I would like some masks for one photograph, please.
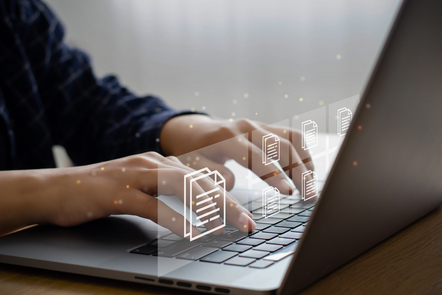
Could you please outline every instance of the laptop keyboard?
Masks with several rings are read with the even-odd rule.
[[[255,231],[247,234],[239,231],[230,225],[226,225],[224,234],[218,236],[208,235],[191,242],[173,233],[167,235],[134,249],[129,253],[167,257],[179,259],[184,259],[209,263],[223,264],[240,267],[265,268],[293,254],[300,239],[314,207],[314,203],[301,201],[299,196],[281,196],[280,212],[268,218],[263,218],[260,199],[251,201],[243,205],[252,212],[256,227]],[[204,227],[199,228],[199,230],[204,231]]]

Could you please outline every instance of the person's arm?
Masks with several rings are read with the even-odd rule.
[[[149,152],[106,162],[91,165],[67,168],[15,171],[0,171],[0,235],[31,224],[53,224],[61,226],[72,226],[113,214],[130,214],[147,218],[169,229],[182,237],[185,219],[178,213],[153,196],[158,193],[158,177],[160,173],[164,178],[172,180],[160,192],[166,195],[175,195],[184,200],[184,176],[194,170],[183,165],[175,157],[165,158],[154,152]],[[239,204],[230,194],[226,192],[226,216],[229,223],[244,232],[254,231],[255,226],[250,213]],[[215,188],[216,183],[207,181],[196,188],[191,200],[187,195],[187,203],[195,200],[196,195]],[[211,229],[221,224],[219,218],[205,224],[206,228]],[[214,200],[216,206],[223,211],[224,205],[220,198]],[[188,227],[197,235],[200,231],[186,221]],[[213,232],[221,235],[223,229]],[[207,204],[213,202],[208,200]]]
[[[90,58],[85,52],[69,47],[64,40],[64,28],[52,11],[39,0],[16,1],[15,15],[17,20],[16,31],[24,48],[38,87],[38,92],[44,104],[45,118],[50,129],[50,135],[56,144],[64,146],[75,165],[84,165],[114,159],[133,154],[149,151],[162,152],[159,144],[160,131],[164,123],[175,116],[190,113],[190,111],[177,111],[170,108],[159,98],[151,95],[145,96],[138,96],[122,86],[115,76],[107,76],[100,79],[94,74]]]

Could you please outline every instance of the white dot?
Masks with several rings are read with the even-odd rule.
[[[118,202],[120,205],[123,203],[123,200],[120,199]]]
[[[238,141],[241,142],[242,142],[242,138],[239,138]]]
[[[342,57],[340,54],[337,54],[336,57],[336,59],[340,60]]]
[[[137,133],[136,132],[135,137],[139,138],[141,136],[139,135],[141,134]]]
[[[299,116],[297,115],[295,115],[294,119],[297,120],[299,119]]]
[[[197,91],[195,93],[196,98],[197,97],[201,94]]]
[[[88,218],[91,218],[93,214],[91,213],[93,212],[88,212],[87,215]]]
[[[163,179],[162,184],[165,185],[166,183],[165,179],[164,181]]]
[[[124,168],[122,168],[122,172],[125,172],[127,170]]]
[[[230,115],[232,115],[233,118],[236,114],[234,112]]]
[[[195,108],[193,106],[191,109],[191,112],[195,112]]]
[[[93,170],[91,174],[93,175],[91,176],[93,176],[97,175],[96,174],[95,170],[94,172]]]
[[[279,85],[282,85],[282,82],[279,82]]]
[[[176,218],[174,217],[172,217],[172,221],[175,222],[176,220]]]
[[[157,137],[156,142],[160,142],[160,139],[158,138]]]
[[[201,159],[197,156],[196,159],[198,161]]]
[[[370,104],[366,104],[366,108],[368,109],[372,106]]]
[[[285,94],[284,97],[287,98],[290,96],[287,94]]]
[[[307,79],[303,76],[301,77],[300,78],[301,81],[305,81]]]
[[[202,110],[205,110],[207,108],[204,106],[202,106]]]
[[[246,92],[244,95],[244,98],[248,98],[249,96],[248,92],[247,94]]]
[[[235,104],[237,104],[237,100],[233,100],[233,104],[237,105]]]

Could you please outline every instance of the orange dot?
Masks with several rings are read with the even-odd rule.
[[[358,162],[357,161],[353,161],[353,166],[357,166],[358,164]]]
[[[101,167],[102,172],[104,169],[104,167]]]
[[[192,123],[191,125],[189,125],[190,128],[194,128],[193,127]]]
[[[233,203],[231,203],[230,206],[233,207]]]
[[[118,203],[118,201],[116,200],[114,200],[114,204],[117,205]]]
[[[244,160],[246,160],[246,157],[241,158]]]
[[[190,166],[190,164],[188,163],[185,165]]]
[[[283,132],[284,134],[287,133],[287,130],[284,130]]]
[[[131,187],[128,185],[126,185],[126,188],[129,189]]]
[[[79,184],[81,183],[81,180],[77,180],[76,183]]]
[[[247,225],[244,225],[244,228],[247,228]]]
[[[362,130],[362,125],[359,125],[358,128],[358,130]]]
[[[275,176],[278,174],[275,172],[274,175]]]

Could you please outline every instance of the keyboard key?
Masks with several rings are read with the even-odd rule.
[[[239,254],[240,257],[246,257],[250,258],[261,259],[271,253],[269,252],[261,251],[249,250],[249,251]]]
[[[301,238],[302,234],[303,233],[295,232],[287,232],[280,236],[282,238],[299,239]]]
[[[273,244],[285,246],[290,244],[296,241],[294,240],[296,239],[282,238],[278,238],[280,237],[276,238],[266,242],[269,244]]]
[[[174,234],[170,234],[170,235],[165,236],[160,239],[164,240],[175,241],[179,241],[183,239],[183,237],[181,237],[178,235]]]
[[[129,253],[133,253],[147,255],[151,254],[157,251],[157,247],[153,246],[143,246],[141,247],[133,250]]]
[[[273,264],[273,262],[272,261],[268,261],[260,260],[261,261],[257,261],[250,265],[248,266],[252,268],[257,268],[262,269],[267,267]]]
[[[264,258],[264,260],[275,261],[273,262],[279,261],[288,256],[293,254],[295,252],[293,251],[289,251],[291,252],[282,253],[278,253],[270,255]]]
[[[283,220],[284,219],[276,218],[266,218],[262,219],[256,222],[257,223],[269,224],[270,225],[275,224]]]
[[[222,240],[234,242],[242,239],[246,237],[247,237],[247,233],[242,232],[238,231],[234,231],[236,232],[230,232],[222,235],[217,238],[217,240]]]
[[[271,225],[261,223],[260,225],[260,223],[256,223],[256,227],[255,230],[262,230],[267,228],[271,226]]]
[[[274,215],[273,215],[270,217],[268,218],[284,219],[288,218],[292,216],[293,216],[293,214],[285,213],[278,213]]]
[[[252,218],[254,221],[259,220],[263,218],[263,215],[261,214],[252,213]]]
[[[176,243],[175,241],[171,241],[163,240],[159,239],[161,240],[155,240],[153,241],[148,245],[153,246],[157,246],[159,248],[165,248],[171,245]]]
[[[311,203],[307,203],[303,201],[304,202],[299,202],[291,205],[290,207],[293,208],[300,208],[307,209],[312,207],[312,204]]]
[[[244,245],[232,244],[222,249],[225,251],[229,251],[241,253],[251,249],[252,247],[253,246]]]
[[[264,232],[280,234],[284,233],[285,232],[290,230],[289,228],[279,227],[272,226],[272,227],[267,228],[262,231]]]
[[[240,257],[235,257],[225,262],[226,265],[242,266],[246,266],[254,262],[255,260],[255,259]]]
[[[302,216],[296,215],[288,219],[287,220],[287,221],[298,222],[307,222],[309,219],[309,217]]]
[[[200,261],[205,262],[217,263],[221,263],[237,255],[237,253],[235,252],[222,251],[218,251],[200,259]]]
[[[300,214],[299,215],[299,216],[303,216],[310,217],[312,213],[312,211],[307,211],[309,210],[305,211]]]
[[[200,245],[201,243],[198,241],[193,241],[191,242],[187,240],[181,240],[170,246],[166,248],[159,248],[158,251],[158,256],[171,257],[175,256],[185,251]]]
[[[277,234],[269,233],[259,232],[257,233],[252,235],[249,237],[259,239],[268,240],[272,239],[277,236]]]
[[[256,246],[265,242],[264,240],[258,239],[253,239],[248,237],[246,238],[241,240],[237,242],[237,244],[248,245],[252,246]]]
[[[301,226],[297,227],[291,230],[293,232],[298,232],[303,233],[306,227],[304,226]]]
[[[217,251],[218,250],[217,248],[213,248],[201,246],[199,246],[184,252],[183,253],[176,256],[176,258],[192,260],[196,260],[207,255]]]
[[[254,250],[259,251],[274,252],[281,249],[283,247],[279,245],[266,244],[262,244],[258,246],[253,248]]]
[[[208,247],[218,248],[222,248],[232,243],[233,242],[227,241],[225,241],[215,239],[203,244],[203,246]]]
[[[299,226],[303,224],[300,222],[293,222],[285,220],[277,224],[274,225],[277,227],[281,227],[294,228]]]
[[[282,213],[297,214],[304,211],[306,209],[300,208],[295,208],[289,207],[284,209],[283,208],[280,212]]]

